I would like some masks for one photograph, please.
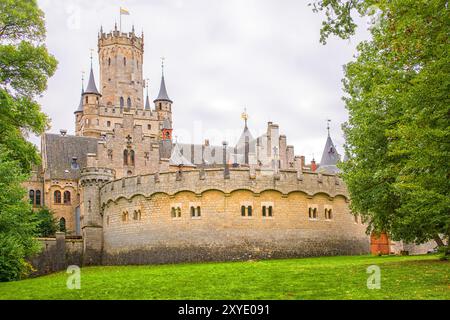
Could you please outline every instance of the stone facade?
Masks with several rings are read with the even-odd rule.
[[[87,88],[82,90],[79,106],[75,112],[75,136],[70,136],[63,130],[60,135],[46,134],[42,137],[42,165],[26,185],[33,194],[34,203],[38,189],[42,199],[34,205],[49,207],[65,225],[68,233],[82,236],[82,261],[83,265],[162,263],[193,261],[232,260],[369,253],[369,238],[365,233],[366,226],[356,219],[349,210],[349,200],[345,185],[339,177],[336,165],[340,158],[329,136],[324,154],[327,166],[316,172],[316,166],[305,165],[305,157],[295,155],[294,147],[290,145],[277,124],[269,121],[265,135],[253,138],[247,126],[248,117],[245,113],[245,128],[235,147],[226,143],[220,146],[213,146],[207,141],[202,145],[172,143],[172,124],[173,101],[169,98],[163,73],[159,94],[151,108],[148,95],[144,100],[143,62],[144,36],[138,37],[134,32],[124,33],[117,30],[107,33],[99,32],[98,47],[100,63],[100,91],[97,87],[92,67]]]

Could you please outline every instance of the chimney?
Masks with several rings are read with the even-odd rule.
[[[317,165],[315,160],[314,158],[311,162],[311,169],[314,173],[317,169]]]
[[[63,137],[67,135],[67,130],[65,129],[61,129],[60,131],[60,135],[63,136]]]
[[[210,142],[209,139],[205,139],[204,144],[204,146],[209,147],[210,146]]]

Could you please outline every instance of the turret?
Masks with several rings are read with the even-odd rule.
[[[82,95],[82,102],[80,110],[81,110],[82,114],[80,118],[79,131],[78,135],[94,137],[100,137],[99,122],[99,111],[100,99],[102,96],[98,90],[96,85],[93,71],[92,62],[91,63],[91,67],[88,85],[86,89]]]
[[[162,75],[160,89],[158,96],[154,101],[155,105],[155,109],[158,115],[158,119],[162,121],[162,120],[169,119],[170,123],[171,122],[172,116],[172,107],[173,101],[169,98],[166,87],[164,73],[164,58],[162,61]]]
[[[88,154],[88,167],[83,169],[81,172],[80,180],[81,192],[80,207],[82,214],[81,220],[82,222],[82,232],[84,244],[83,265],[96,265],[101,264],[101,259],[103,244],[103,216],[102,209],[100,206],[100,189],[105,183],[114,179],[114,170],[103,168],[90,167],[89,164],[93,162],[96,154]]]
[[[100,81],[103,98],[103,103],[108,106],[112,106],[121,107],[121,109],[144,109],[143,92],[144,87],[143,72],[143,66],[144,44],[143,37],[138,37],[134,31],[127,33],[119,31],[116,26],[114,31],[107,34],[101,32],[98,39],[98,45],[100,64]]]

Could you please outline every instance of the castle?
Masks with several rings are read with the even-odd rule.
[[[75,137],[63,130],[58,134],[44,134],[41,139],[42,164],[27,183],[30,201],[36,208],[46,206],[54,213],[63,231],[83,238],[83,264],[130,264],[225,260],[369,253],[370,238],[365,234],[366,226],[359,217],[350,212],[348,193],[337,168],[340,157],[329,134],[320,163],[305,164],[305,157],[295,155],[293,146],[288,145],[286,136],[280,134],[278,125],[269,121],[265,135],[254,138],[249,130],[245,113],[245,127],[236,145],[223,144],[219,146],[210,145],[208,141],[200,145],[176,143],[172,136],[174,103],[169,97],[163,71],[159,93],[152,106],[148,94],[144,97],[145,80],[143,76],[144,36],[118,31],[117,27],[111,33],[105,33],[101,29],[98,39],[98,50],[100,66],[100,80],[97,88],[92,63],[87,88],[82,90],[80,101],[75,111]]]

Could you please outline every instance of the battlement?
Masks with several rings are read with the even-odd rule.
[[[118,117],[122,117],[126,113],[132,113],[134,116],[134,118],[152,120],[158,120],[158,118],[157,113],[153,112],[150,110],[138,109],[134,108],[126,109],[116,105],[100,105],[99,108],[99,115],[101,116]]]
[[[143,36],[139,37],[133,32],[126,33],[116,30],[106,33],[101,32],[99,35],[98,40],[99,49],[107,46],[114,45],[124,45],[133,46],[138,49],[143,51],[144,47],[144,40]]]
[[[105,204],[111,201],[116,201],[120,198],[131,199],[137,195],[148,197],[158,193],[162,193],[171,196],[183,191],[191,192],[200,195],[209,190],[218,190],[227,195],[237,190],[248,190],[257,195],[268,190],[280,192],[284,197],[293,192],[301,192],[311,197],[318,193],[325,194],[331,198],[342,196],[348,199],[348,192],[343,182],[338,176],[304,172],[293,170],[282,170],[276,174],[272,171],[257,170],[246,168],[234,168],[229,170],[229,178],[224,174],[224,169],[214,169],[167,172],[141,176],[128,177],[106,183],[101,189],[101,203]]]
[[[82,186],[100,184],[110,181],[115,178],[115,170],[107,168],[87,167],[81,170],[80,179],[80,183]],[[91,158],[97,156],[94,154],[88,154],[88,158],[91,157]],[[89,158],[88,161],[89,163]]]

